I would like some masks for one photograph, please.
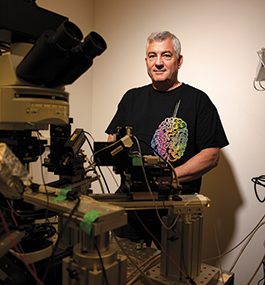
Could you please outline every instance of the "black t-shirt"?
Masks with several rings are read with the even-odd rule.
[[[221,148],[229,144],[226,136],[216,108],[205,93],[195,88],[183,83],[182,85],[168,92],[161,92],[154,89],[151,84],[141,87],[129,90],[123,97],[120,102],[116,113],[106,131],[109,134],[114,134],[118,126],[123,127],[128,126],[132,126],[132,132],[140,141],[144,141],[154,149],[161,156],[169,161],[175,167],[183,164],[203,149],[214,147]],[[188,187],[195,187],[199,193],[200,188],[201,178],[188,183]],[[155,154],[153,150],[145,144],[141,144],[142,154]]]

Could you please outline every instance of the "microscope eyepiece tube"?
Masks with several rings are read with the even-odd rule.
[[[107,47],[107,45],[105,41],[98,33],[94,32],[90,32],[88,36],[81,42],[76,46],[72,48],[69,54],[69,58],[68,63],[62,71],[55,77],[53,81],[48,84],[49,87],[54,87],[64,85],[71,84],[77,79],[92,66],[94,58],[99,55],[103,53]]]
[[[73,47],[77,45],[82,39],[83,37],[82,33],[78,27],[73,23],[68,21],[64,21],[58,28],[56,32],[50,39],[51,44],[58,46],[63,49],[67,51],[68,51]]]
[[[55,32],[49,30],[43,33],[36,43],[28,53],[22,60],[17,67],[16,72],[18,77],[30,83],[40,85],[47,85],[67,66],[69,58],[68,59],[68,54],[71,48],[77,45],[81,41],[83,36],[82,33],[76,25],[68,21],[64,21],[58,28]]]

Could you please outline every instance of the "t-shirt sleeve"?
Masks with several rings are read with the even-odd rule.
[[[112,134],[116,133],[116,130],[119,125],[120,127],[124,126],[124,124],[126,117],[126,105],[127,107],[126,100],[127,102],[126,93],[121,100],[118,105],[117,110],[114,116],[109,125],[105,131],[108,134]]]
[[[229,143],[227,138],[220,118],[218,112],[216,108],[210,100],[206,99],[203,103],[199,115],[197,119],[196,142],[197,147],[198,151],[208,148],[215,147],[222,148],[228,145]]]

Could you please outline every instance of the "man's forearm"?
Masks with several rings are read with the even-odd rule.
[[[218,165],[220,149],[218,148],[208,148],[203,150],[199,153],[193,157],[184,164],[180,166],[175,168],[176,173],[178,178],[178,180],[180,183],[194,180],[200,177]]]

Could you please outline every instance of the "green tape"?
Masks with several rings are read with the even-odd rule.
[[[133,166],[141,166],[142,165],[142,161],[141,157],[133,157],[132,162]]]
[[[92,228],[92,224],[98,217],[102,212],[99,212],[95,210],[93,210],[88,212],[84,215],[83,219],[80,224],[81,230],[87,234],[88,235],[90,235]]]
[[[71,186],[69,186],[65,189],[61,189],[58,196],[56,197],[52,197],[52,200],[55,201],[61,201],[66,199],[67,198],[67,194],[70,190],[71,192]]]

